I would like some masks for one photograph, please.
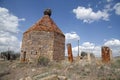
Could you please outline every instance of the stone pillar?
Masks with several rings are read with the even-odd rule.
[[[103,46],[101,50],[102,54],[102,62],[106,63],[110,62],[112,54],[112,52],[110,48],[106,46]]]
[[[68,55],[68,59],[70,62],[74,62],[73,61],[72,48],[71,43],[68,43],[67,45]]]
[[[112,51],[110,48],[110,59],[113,60]]]
[[[87,55],[88,62],[91,63],[91,57],[89,52]]]

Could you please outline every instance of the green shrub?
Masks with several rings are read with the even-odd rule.
[[[44,57],[39,57],[38,60],[37,64],[43,66],[47,66],[50,60],[48,58]]]

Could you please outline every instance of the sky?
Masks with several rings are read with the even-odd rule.
[[[107,46],[111,48],[113,53],[113,56],[120,56],[120,7],[120,0],[58,0],[10,0],[0,0],[0,52],[8,50],[13,50],[17,52],[21,51],[20,50],[20,45],[21,47],[23,33],[40,19],[43,17],[43,11],[48,8],[52,9],[52,13],[51,17],[57,25],[62,31],[65,35],[66,40],[65,43],[65,47],[67,43],[71,43],[72,44],[72,48],[73,54],[75,57],[78,53],[78,39],[79,41],[79,51],[81,52],[83,51],[93,53],[97,56],[101,56],[101,47],[103,46]],[[65,48],[65,55],[67,55],[67,51]]]

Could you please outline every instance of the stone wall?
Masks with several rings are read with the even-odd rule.
[[[23,53],[26,52],[26,59],[30,59],[29,60],[37,58],[40,56],[44,56],[50,59],[50,61],[53,57],[53,49],[54,37],[54,33],[50,32],[40,31],[32,31],[32,32],[25,34],[24,34],[22,43],[22,47]]]
[[[58,61],[59,60],[63,60],[65,55],[65,36],[62,34],[54,32],[54,52],[53,59]]]
[[[32,31],[23,35],[22,47],[21,52],[21,60],[24,61],[30,61],[28,60],[32,61],[39,58],[39,56],[43,56],[46,57],[51,60],[57,60],[55,61],[63,60],[65,55],[64,50],[65,52],[65,36],[59,33],[52,32],[40,31]]]

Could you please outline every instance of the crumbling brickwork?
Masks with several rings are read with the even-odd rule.
[[[68,56],[68,60],[71,62],[73,62],[73,58],[72,51],[72,47],[70,43],[67,44]]]
[[[53,59],[55,60],[59,60],[57,61],[62,60],[63,60],[65,55],[66,54],[62,54],[66,51],[64,50],[65,48],[64,44],[65,46],[65,38],[63,38],[63,35],[59,33],[54,33],[54,45],[53,43],[54,48],[54,52]],[[59,53],[61,54],[58,54]]]
[[[106,63],[110,62],[112,56],[112,52],[110,48],[106,46],[103,46],[101,50],[102,54],[102,60],[105,64]]]
[[[46,57],[52,61],[53,60],[59,61],[64,59],[65,53],[64,54],[65,48],[65,37],[61,30],[60,30],[54,22],[50,17],[50,15],[45,14],[38,22],[31,27],[25,32],[24,31],[23,37],[21,51],[21,57],[20,55],[21,61],[37,60],[35,59],[37,59],[41,56],[42,56]]]

